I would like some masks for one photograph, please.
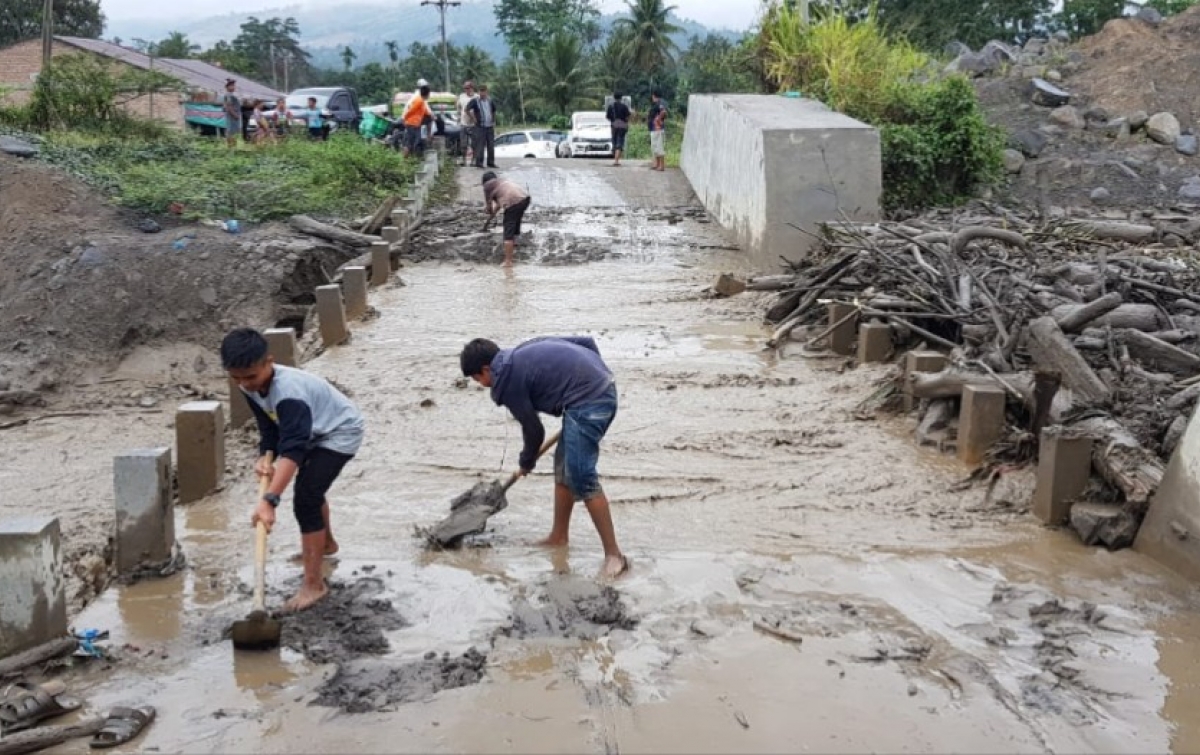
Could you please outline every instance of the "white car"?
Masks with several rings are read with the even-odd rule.
[[[555,158],[558,139],[554,131],[517,131],[504,133],[495,138],[495,154],[497,158]]]
[[[571,114],[571,129],[566,140],[559,145],[558,153],[560,157],[613,156],[611,126],[603,111],[581,111]]]

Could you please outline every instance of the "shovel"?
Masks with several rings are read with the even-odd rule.
[[[279,646],[282,628],[281,623],[268,615],[265,608],[265,567],[267,548],[267,528],[261,521],[256,524],[255,583],[253,609],[246,619],[233,623],[231,634],[235,649],[252,650],[266,650]],[[258,491],[259,500],[269,487],[270,479],[264,475],[260,480]]]
[[[486,233],[492,225],[496,217],[496,213],[492,213],[485,221],[482,231]]]

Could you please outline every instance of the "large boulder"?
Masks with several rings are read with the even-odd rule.
[[[1153,140],[1162,144],[1174,146],[1176,140],[1181,134],[1181,127],[1179,121],[1171,112],[1157,112],[1149,118],[1145,126],[1146,133]]]
[[[1037,130],[1025,129],[1016,132],[1010,137],[1010,145],[1027,157],[1037,159],[1049,141],[1047,135]]]
[[[1017,56],[1005,43],[995,40],[991,40],[979,51],[978,55],[985,60],[990,62],[996,69],[1003,65],[1011,65],[1017,61]]]
[[[1176,138],[1175,143],[1175,148],[1179,153],[1190,156],[1196,156],[1200,151],[1200,140],[1195,134],[1184,134]]]
[[[1052,122],[1070,129],[1082,129],[1085,124],[1084,116],[1082,116],[1074,106],[1069,105],[1065,105],[1055,109],[1051,112],[1049,117]]]
[[[1003,151],[1002,158],[1004,167],[1007,173],[1012,174],[1019,173],[1022,169],[1026,160],[1025,156],[1019,151],[1015,149],[1009,148]]]
[[[1143,110],[1133,111],[1128,117],[1128,119],[1131,129],[1136,131],[1141,129],[1146,125],[1149,120],[1149,114]]]
[[[946,67],[946,72],[968,74],[974,77],[984,76],[996,70],[997,66],[994,62],[990,61],[975,53],[968,51],[961,54]]]
[[[1056,108],[1068,104],[1071,96],[1069,93],[1042,78],[1034,78],[1031,82],[1031,98],[1034,103],[1047,107]]]
[[[1075,503],[1070,509],[1070,524],[1086,545],[1104,545],[1113,550],[1130,547],[1133,543],[1140,523],[1120,506],[1115,504],[1087,503]]]
[[[1157,9],[1150,7],[1141,7],[1134,17],[1154,27],[1158,26],[1164,21],[1163,16]]]

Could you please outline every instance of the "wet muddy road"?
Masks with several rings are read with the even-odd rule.
[[[509,170],[535,197],[524,261],[509,273],[483,258],[499,238],[441,244],[456,260],[409,264],[399,284],[371,294],[380,317],[355,327],[353,341],[304,365],[347,389],[368,418],[368,441],[330,496],[341,558],[327,564],[336,602],[286,622],[285,649],[266,655],[235,654],[221,632],[249,610],[251,451],[248,438],[229,444],[235,476],[225,491],[177,513],[190,569],[167,580],[110,589],[75,624],[111,629],[117,661],[74,682],[93,710],[120,703],[154,703],[160,718],[138,749],[197,752],[540,752],[1185,751],[1200,748],[1200,619],[1194,590],[1136,554],[1084,550],[1071,536],[1038,528],[1020,507],[951,489],[966,473],[953,460],[913,446],[905,423],[862,418],[855,410],[883,372],[762,352],[756,300],[709,301],[697,294],[717,273],[741,267],[723,236],[698,213],[682,176],[590,163],[548,161]],[[569,554],[544,552],[528,544],[548,530],[552,510],[548,462],[515,486],[487,533],[463,551],[428,553],[414,532],[443,518],[454,495],[513,470],[520,443],[519,427],[482,390],[458,377],[457,352],[470,337],[488,336],[507,346],[532,335],[591,333],[617,375],[621,409],[604,445],[600,468],[633,573],[608,591],[592,582],[601,550],[585,513],[577,509]],[[296,524],[283,517],[272,538],[270,600],[278,603],[298,581]],[[461,172],[463,224],[482,224],[477,172]]]

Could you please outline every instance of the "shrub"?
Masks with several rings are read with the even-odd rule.
[[[126,66],[117,73],[99,58],[86,54],[72,54],[54,57],[50,64],[37,78],[28,110],[30,124],[39,129],[62,128],[144,138],[159,138],[169,132],[165,125],[132,117],[122,109],[122,105],[136,98],[153,93],[165,93],[181,86],[177,80],[159,71],[146,71]]]
[[[833,109],[877,127],[880,131],[885,208],[891,211],[957,201],[969,195],[978,184],[997,179],[1003,143],[997,132],[987,126],[970,83],[958,76],[943,78],[936,73],[936,62],[902,38],[889,38],[872,10],[864,16],[853,20],[837,10],[815,11],[815,19],[806,24],[799,10],[776,4],[768,9],[760,29],[758,50],[767,82],[783,91],[797,91],[822,101]]]
[[[549,128],[562,131],[569,130],[570,126],[570,118],[565,115],[553,115],[548,120]]]

